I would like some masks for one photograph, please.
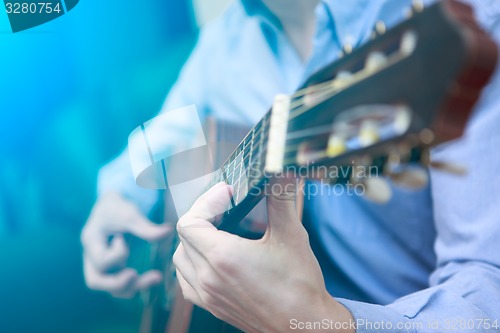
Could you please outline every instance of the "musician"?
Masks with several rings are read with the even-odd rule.
[[[306,232],[296,215],[293,190],[272,195],[268,200],[270,228],[262,241],[250,241],[216,230],[208,221],[218,209],[226,206],[231,189],[222,184],[217,185],[201,198],[181,220],[178,228],[182,241],[174,258],[185,297],[239,328],[252,332],[282,332],[309,329],[354,332],[433,332],[452,331],[495,332],[500,318],[500,250],[498,242],[500,230],[496,205],[500,176],[496,171],[496,153],[500,138],[496,126],[500,120],[498,94],[500,75],[498,70],[477,106],[462,139],[433,149],[432,159],[463,162],[469,170],[466,176],[458,177],[439,170],[430,170],[431,184],[423,190],[409,191],[393,188],[395,195],[387,204],[378,205],[358,196],[314,196],[307,201],[304,218],[314,250],[313,256]],[[379,1],[322,1],[309,7],[303,1],[265,1],[236,2],[222,18],[206,30],[166,105],[168,109],[192,103],[219,116],[256,121],[267,108],[276,92],[292,92],[308,74],[335,59],[340,49],[355,47],[367,40],[377,20],[390,27],[402,20],[410,1],[393,0]],[[127,296],[158,281],[157,271],[140,276],[128,269],[112,275],[106,273],[111,266],[119,266],[126,252],[120,233],[130,232],[151,240],[160,238],[170,231],[149,224],[126,198],[135,201],[144,213],[156,200],[148,193],[142,194],[125,180],[126,157],[121,157],[100,174],[103,193],[114,190],[122,194],[102,195],[83,233],[87,281],[92,287]],[[500,23],[496,2],[472,1],[481,25],[500,42]],[[118,235],[109,248],[102,240],[110,234]],[[174,133],[166,133],[167,138],[180,137],[183,131],[173,128]]]
[[[311,51],[315,20],[314,11],[317,1],[294,1],[292,6],[285,6],[278,0],[266,1],[266,6],[261,5],[259,1],[252,0],[234,3],[223,16],[203,29],[196,47],[184,67],[176,84],[170,92],[162,109],[171,110],[195,103],[201,116],[212,116],[230,122],[253,125],[268,111],[276,93],[292,93],[301,83],[307,65],[305,60]],[[122,236],[127,233],[148,241],[156,241],[167,235],[171,231],[168,227],[151,223],[146,217],[160,200],[159,193],[139,188],[133,179],[128,152],[124,153],[101,170],[98,183],[99,196],[82,234],[85,276],[87,284],[92,289],[107,291],[117,297],[130,298],[138,291],[159,283],[161,279],[161,273],[153,270],[140,275],[131,268],[123,268],[129,250]],[[163,135],[165,143],[173,144],[189,140],[191,119],[179,119],[176,124],[172,122]],[[270,8],[280,15],[280,21],[271,13]],[[113,236],[112,243],[108,244],[109,236]],[[283,34],[280,29],[286,29],[289,33]],[[332,52],[329,59],[336,57]]]

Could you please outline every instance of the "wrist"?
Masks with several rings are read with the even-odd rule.
[[[280,319],[276,318],[270,321],[274,327],[268,331],[277,333],[288,332],[305,332],[309,333],[316,332],[327,332],[356,333],[355,321],[350,311],[344,306],[338,302],[325,290],[325,293],[316,297],[314,301],[307,301],[311,298],[301,296],[298,300],[298,305],[284,312]]]

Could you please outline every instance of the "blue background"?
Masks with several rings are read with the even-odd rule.
[[[121,151],[131,130],[158,112],[166,95],[195,42],[197,33],[190,2],[186,0],[99,1],[95,0],[82,0],[74,9],[58,19],[24,32],[12,34],[3,3],[0,7],[0,332],[135,332],[138,324],[138,303],[122,302],[86,289],[83,280],[79,234],[95,199],[97,169]]]

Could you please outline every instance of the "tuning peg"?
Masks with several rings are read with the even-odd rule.
[[[424,4],[422,0],[413,0],[412,5],[412,9],[414,13],[419,13],[423,11],[424,9]]]
[[[418,189],[424,187],[428,182],[428,175],[424,168],[411,168],[406,165],[411,159],[412,146],[408,143],[403,142],[393,147],[391,152],[388,154],[388,158],[383,170],[385,175],[393,181],[397,185],[411,189]]]
[[[345,43],[342,48],[342,50],[343,54],[348,55],[348,54],[352,53],[353,49],[353,47],[351,43]]]
[[[424,9],[424,4],[422,0],[413,0],[411,8],[407,9],[405,13],[406,18],[410,18],[415,14],[422,12]]]
[[[424,129],[422,130],[421,130],[418,136],[419,139],[421,143],[428,146],[432,144],[435,140],[435,135],[433,131],[429,129]]]
[[[408,31],[403,34],[401,40],[400,48],[400,52],[404,55],[410,55],[415,49],[416,48],[418,39],[416,33],[412,31]]]
[[[391,199],[392,195],[392,191],[388,182],[384,178],[374,177],[367,177],[363,182],[365,189],[364,195],[367,199],[376,203],[383,204],[387,203]]]
[[[385,34],[385,33],[387,29],[385,23],[382,21],[377,21],[374,27],[371,35],[371,39],[375,39],[378,36]]]
[[[457,164],[440,161],[431,161],[430,152],[428,148],[421,149],[420,158],[420,162],[424,167],[431,168],[458,176],[463,176],[467,174],[467,168]]]
[[[359,133],[359,141],[361,146],[364,147],[372,145],[377,142],[378,142],[380,138],[379,133],[379,129],[375,121],[370,120],[366,120],[362,122],[361,127]]]
[[[374,28],[375,32],[379,35],[385,34],[386,30],[386,26],[384,22],[382,21],[377,21]]]
[[[344,87],[350,83],[353,78],[353,74],[352,73],[348,71],[342,70],[337,73],[334,80],[332,80],[331,87],[335,89],[340,89]]]
[[[365,69],[369,72],[374,72],[383,67],[387,64],[388,60],[386,55],[384,53],[380,52],[373,52],[371,53],[370,53],[366,60],[365,67]]]
[[[429,176],[425,169],[421,168],[408,168],[399,172],[392,173],[388,173],[389,176],[394,183],[398,186],[405,188],[416,190],[423,188],[428,184],[429,180]]]
[[[412,120],[412,115],[410,110],[407,106],[403,105],[399,105],[395,108],[394,125],[394,129],[397,134],[402,134],[406,132],[409,128],[411,124]]]
[[[389,153],[388,166],[387,170],[392,171],[398,168],[403,164],[409,162],[411,156],[412,146],[409,142],[401,142],[392,148],[394,149]]]
[[[467,174],[467,170],[465,167],[455,164],[437,161],[432,161],[429,163],[429,167],[434,169],[448,173],[459,176],[463,176]]]

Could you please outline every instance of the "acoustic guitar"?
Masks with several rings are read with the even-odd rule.
[[[383,179],[387,177],[403,186],[418,187],[425,183],[425,173],[415,173],[414,168],[404,168],[409,163],[419,163],[426,167],[440,168],[453,172],[461,171],[444,161],[431,161],[428,152],[431,147],[460,137],[476,102],[495,69],[498,57],[497,46],[476,22],[471,7],[458,1],[445,0],[424,9],[416,5],[411,17],[386,32],[383,25],[377,24],[374,38],[356,50],[349,50],[336,61],[310,77],[300,89],[290,96],[278,95],[271,110],[244,136],[230,156],[220,165],[218,176],[213,179],[213,183],[223,181],[233,186],[234,192],[230,208],[221,218],[217,225],[219,229],[250,238],[259,238],[264,231],[261,226],[250,223],[245,218],[266,195],[266,187],[273,176],[284,171],[299,170],[316,179],[327,179],[330,183],[350,187],[362,184],[366,190],[366,195],[376,201],[385,202],[390,196],[389,187],[384,185]],[[159,245],[152,259],[156,267],[165,270],[165,284],[150,291],[143,317],[142,333],[194,333],[239,332],[236,328],[222,322],[209,313],[186,302],[179,291],[171,258],[178,241],[175,235],[169,241]],[[332,167],[343,168],[348,171],[332,175],[328,171]],[[371,172],[360,175],[357,171],[360,167]]]

